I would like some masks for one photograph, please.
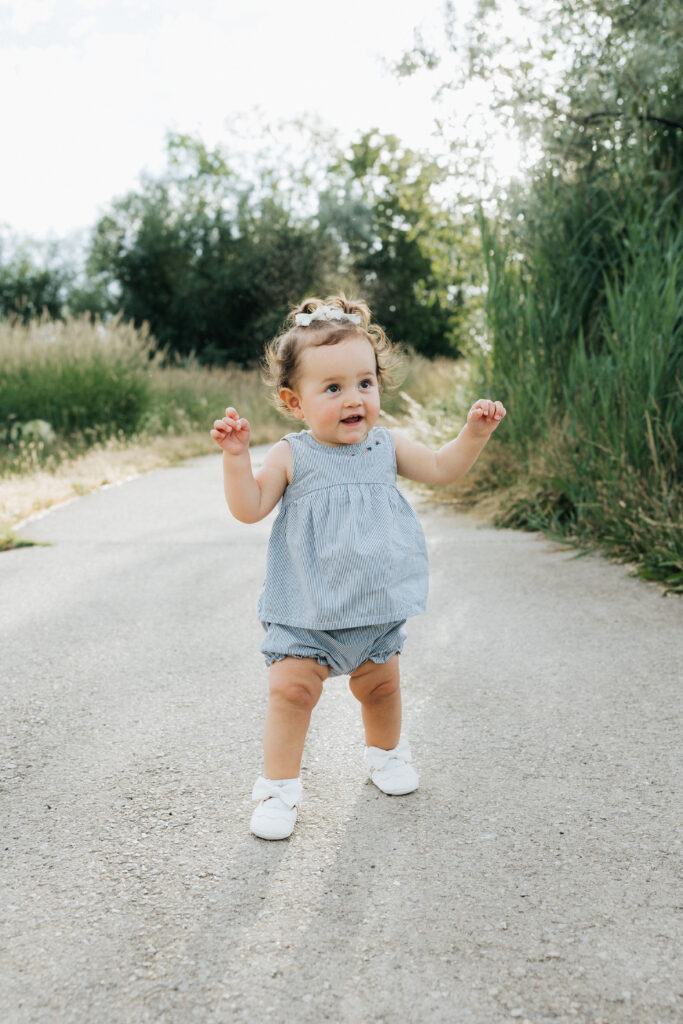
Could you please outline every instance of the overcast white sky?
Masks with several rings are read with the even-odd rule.
[[[398,0],[344,0],[344,4],[305,0],[0,0],[0,136],[4,155],[0,163],[0,225],[39,238],[64,234],[92,225],[113,197],[134,188],[143,169],[158,174],[165,166],[164,141],[168,129],[200,135],[211,146],[226,138],[226,119],[259,107],[267,120],[313,113],[348,139],[364,128],[395,132],[409,144],[439,150],[432,133],[434,112],[431,96],[435,83],[425,75],[400,81],[383,68],[380,58],[397,59],[412,44],[414,26],[438,27],[442,0],[402,3]]]

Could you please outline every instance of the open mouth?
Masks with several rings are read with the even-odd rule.
[[[361,421],[363,417],[359,415],[355,415],[342,419],[341,423],[352,425],[357,423]]]

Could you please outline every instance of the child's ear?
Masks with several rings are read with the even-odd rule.
[[[279,394],[281,399],[292,413],[299,419],[304,419],[304,414],[300,400],[296,393],[291,388],[281,388]]]

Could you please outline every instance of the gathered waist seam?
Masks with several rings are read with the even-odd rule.
[[[282,506],[292,504],[313,493],[330,490],[331,488],[350,487],[380,486],[390,488],[395,488],[395,482],[379,481],[343,481],[331,483],[308,489],[302,493],[288,498],[286,490],[282,500]],[[397,493],[399,493],[396,487]]]

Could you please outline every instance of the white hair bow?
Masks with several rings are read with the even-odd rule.
[[[336,307],[321,305],[314,312],[309,314],[303,313],[296,314],[295,319],[296,326],[307,326],[314,321],[319,320],[332,321],[330,320],[349,321],[358,325],[362,322],[361,314],[349,314]]]

